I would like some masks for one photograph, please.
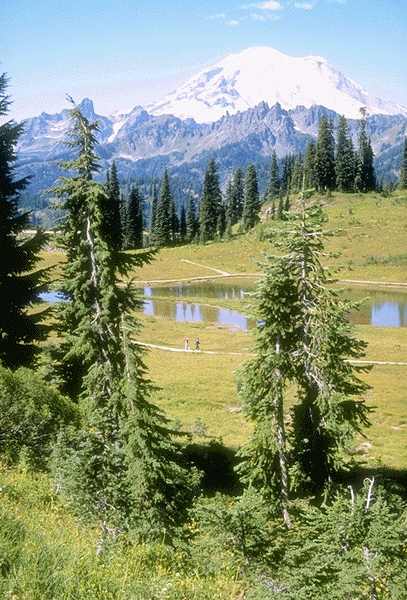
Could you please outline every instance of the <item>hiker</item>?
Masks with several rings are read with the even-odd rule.
[[[189,339],[190,338],[186,337],[184,343],[184,350],[188,350],[190,349],[189,344]]]
[[[200,349],[199,344],[200,346],[199,338],[196,338],[195,345],[195,350],[199,350]]]

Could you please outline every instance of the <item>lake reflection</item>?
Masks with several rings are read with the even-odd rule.
[[[144,296],[149,299],[144,301],[144,314],[152,316],[159,316],[172,319],[178,322],[205,322],[216,323],[246,330],[254,327],[255,321],[238,311],[201,304],[195,301],[201,298],[228,299],[242,300],[242,311],[244,310],[247,294],[255,289],[255,283],[251,281],[240,283],[214,281],[175,285],[164,288],[144,287]],[[343,298],[356,301],[369,297],[358,311],[352,311],[351,318],[353,323],[387,327],[407,327],[407,292],[403,290],[368,290],[361,288],[351,288],[344,290]],[[157,301],[154,296],[160,297]]]

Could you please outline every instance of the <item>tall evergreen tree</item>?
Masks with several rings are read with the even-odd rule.
[[[317,187],[319,191],[323,191],[334,190],[336,185],[335,178],[335,145],[332,120],[328,120],[324,114],[319,121],[318,136],[316,147],[315,164]]]
[[[215,239],[217,231],[219,213],[222,197],[219,182],[218,168],[214,158],[211,158],[204,176],[203,188],[199,208],[199,221],[200,241],[204,243],[209,240]]]
[[[316,142],[311,138],[307,144],[305,156],[304,169],[304,186],[306,190],[317,188],[316,158]]]
[[[289,227],[274,231],[278,254],[268,254],[263,268],[264,275],[255,294],[257,326],[255,348],[256,357],[244,365],[242,390],[245,412],[255,423],[253,435],[241,452],[244,460],[240,468],[244,479],[262,489],[268,498],[277,502],[283,513],[286,524],[290,527],[289,491],[302,483],[311,487],[313,492],[320,490],[340,467],[355,431],[368,424],[367,418],[368,410],[360,396],[368,388],[356,375],[362,368],[350,364],[347,360],[361,357],[366,345],[350,335],[352,328],[348,319],[348,313],[353,304],[339,299],[320,260],[324,249],[324,225],[326,218],[320,205],[302,200],[299,206],[289,214]],[[294,385],[297,390],[298,402],[287,405],[287,390]],[[287,431],[286,422],[291,424]]]
[[[197,233],[197,225],[198,227],[195,209],[195,205],[194,198],[192,194],[189,195],[188,205],[186,217],[186,240],[189,244],[193,241]]]
[[[141,303],[131,285],[122,286],[122,277],[152,258],[152,252],[137,253],[131,256],[124,253],[113,253],[103,234],[103,219],[101,208],[107,196],[105,187],[92,178],[99,168],[99,160],[95,152],[95,135],[97,124],[88,122],[78,107],[74,107],[71,112],[74,125],[70,135],[69,147],[77,152],[77,157],[65,164],[65,168],[75,172],[75,176],[62,178],[54,193],[65,199],[66,221],[63,228],[63,238],[67,253],[67,261],[64,266],[64,289],[71,299],[61,309],[60,315],[64,354],[62,361],[78,356],[84,366],[80,383],[79,396],[82,418],[80,430],[71,440],[61,437],[53,464],[63,490],[76,514],[102,524],[102,536],[98,550],[103,551],[105,539],[110,532],[132,528],[141,536],[162,539],[163,528],[170,532],[181,515],[188,495],[186,474],[177,463],[177,452],[164,416],[149,400],[151,385],[146,378],[141,349],[133,344],[130,335],[138,329],[138,322],[131,316]]]
[[[253,164],[249,164],[246,171],[245,192],[245,199],[242,218],[242,227],[244,231],[248,231],[256,225],[260,220],[259,214],[260,210],[260,203],[256,170]]]
[[[290,194],[291,186],[292,173],[293,163],[293,156],[289,154],[284,157],[282,170],[280,184],[279,196],[282,198],[287,196]]]
[[[227,225],[226,220],[226,206],[224,201],[221,201],[219,208],[218,219],[217,228],[218,234],[220,239],[222,239],[225,233]]]
[[[273,150],[270,167],[270,170],[268,186],[266,192],[266,201],[270,202],[279,197],[280,193],[280,184],[278,164],[276,152],[277,151]]]
[[[336,183],[337,189],[341,192],[350,192],[354,190],[355,176],[355,155],[353,143],[349,131],[347,120],[344,115],[339,118],[337,142],[337,149],[335,162],[336,178]]]
[[[154,180],[152,188],[151,205],[150,212],[149,235],[149,242],[150,246],[154,246],[156,243],[156,228],[158,205],[159,201],[158,199],[158,195],[156,181]]]
[[[300,151],[296,158],[293,166],[292,177],[291,183],[292,191],[296,193],[300,192],[303,186],[304,170],[304,164],[303,157]]]
[[[179,233],[181,242],[183,243],[186,241],[187,233],[186,213],[184,200],[183,198],[181,205],[180,217],[179,224]]]
[[[18,125],[11,121],[7,121],[0,126],[0,303],[0,360],[5,366],[14,368],[23,365],[28,366],[32,361],[35,351],[35,342],[41,339],[43,332],[40,325],[42,314],[28,314],[28,310],[37,300],[37,295],[44,280],[45,272],[40,270],[34,271],[39,260],[38,253],[45,244],[46,236],[42,231],[31,237],[23,235],[23,231],[29,227],[29,217],[27,213],[21,213],[19,209],[20,195],[28,183],[28,178],[16,179],[14,163],[16,159],[15,146],[23,130],[23,125]],[[6,93],[8,81],[4,73],[0,78],[0,116],[2,117],[9,112],[10,100]]]
[[[360,108],[361,116],[359,123],[358,146],[356,162],[355,188],[360,192],[366,192],[375,190],[376,186],[376,180],[373,162],[374,155],[370,139],[367,133],[367,113],[366,108]]]
[[[233,185],[232,180],[233,179],[229,178],[227,184],[225,198],[225,230],[230,237],[232,233],[232,227],[235,223],[235,213],[234,202]]]
[[[171,236],[171,240],[173,244],[175,244],[178,238],[179,234],[179,221],[175,206],[175,201],[174,196],[175,195],[171,194],[170,205],[170,212]]]
[[[401,191],[407,189],[407,138],[405,138],[404,143],[402,158],[400,174],[399,180],[398,187]]]
[[[102,232],[108,244],[116,251],[121,250],[123,245],[122,215],[121,202],[121,196],[116,164],[113,160],[110,172],[108,176],[106,185],[107,193],[102,203],[102,216],[103,220],[102,227]]]
[[[127,225],[126,248],[139,249],[143,247],[143,197],[137,184],[134,184],[131,189],[128,200],[127,207],[127,212],[128,216],[127,221]]]
[[[172,229],[173,225],[172,220],[171,209],[172,195],[170,185],[168,172],[166,168],[165,168],[161,183],[160,196],[157,211],[154,236],[155,238],[155,245],[159,247],[169,246],[172,241]]]
[[[236,224],[241,220],[243,213],[245,191],[244,186],[243,170],[238,166],[234,173],[233,180],[233,211],[234,215],[232,224]]]

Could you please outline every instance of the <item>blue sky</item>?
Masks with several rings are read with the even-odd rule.
[[[79,103],[85,96],[93,99],[97,113],[105,114],[158,100],[182,83],[195,72],[233,52],[238,52],[255,45],[267,45],[291,56],[319,55],[325,58],[342,73],[381,97],[407,105],[407,0],[302,0],[294,1],[184,0],[0,0],[0,72],[6,72],[10,78],[9,92],[13,101],[10,116],[18,121],[44,112],[53,113],[68,107],[65,97],[67,92]]]

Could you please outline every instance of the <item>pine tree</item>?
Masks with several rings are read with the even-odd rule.
[[[242,168],[238,167],[234,172],[233,181],[233,211],[234,215],[233,220],[233,225],[237,223],[241,220],[243,214],[244,200],[245,191],[244,188],[244,180]]]
[[[127,225],[126,248],[139,249],[143,247],[143,197],[137,184],[134,184],[131,189],[127,205],[127,212],[128,216],[127,221]]]
[[[149,244],[153,247],[156,243],[156,228],[158,205],[159,202],[158,197],[156,181],[154,180],[152,188],[151,206],[150,213],[149,236]]]
[[[107,194],[102,203],[102,216],[103,218],[102,231],[106,241],[115,251],[121,250],[123,245],[122,217],[120,188],[118,178],[117,170],[115,162],[113,160],[106,184]]]
[[[276,152],[277,151],[273,150],[270,167],[269,183],[266,192],[266,201],[270,202],[279,197],[280,193],[280,185],[279,172]]]
[[[326,220],[321,205],[302,200],[297,209],[290,212],[287,228],[276,230],[278,254],[266,254],[266,262],[263,266],[264,275],[255,294],[257,326],[255,348],[256,357],[244,365],[242,390],[245,412],[255,423],[253,435],[241,452],[244,460],[240,468],[244,481],[251,482],[262,490],[269,499],[277,502],[283,513],[286,524],[290,527],[289,491],[301,483],[310,487],[313,493],[320,490],[340,467],[354,432],[367,425],[368,410],[361,397],[367,386],[356,375],[362,368],[350,364],[347,360],[361,358],[366,345],[350,335],[352,328],[348,319],[349,310],[354,304],[339,299],[320,260],[324,250],[324,235],[323,226]],[[294,384],[297,390],[298,402],[287,406],[287,389]],[[285,426],[286,421],[291,423],[288,431]]]
[[[23,236],[23,231],[29,227],[29,217],[27,213],[21,213],[19,209],[20,192],[26,188],[28,178],[16,179],[14,163],[16,159],[15,146],[23,130],[23,125],[17,125],[11,120],[0,125],[0,300],[0,360],[5,366],[15,368],[23,365],[28,366],[32,362],[35,352],[35,342],[43,338],[44,331],[39,323],[44,314],[29,315],[27,311],[37,301],[37,297],[45,278],[45,271],[41,270],[34,272],[39,260],[38,252],[42,249],[46,240],[45,234],[39,231],[33,237]],[[0,78],[0,117],[7,114],[11,103],[6,93],[8,81],[4,73]]]
[[[247,232],[257,224],[260,220],[259,214],[260,210],[260,202],[258,189],[257,174],[253,164],[249,164],[246,171],[245,194],[245,199],[242,218],[242,229]]]
[[[361,118],[359,121],[358,148],[356,162],[356,166],[355,187],[360,192],[366,192],[375,190],[376,186],[376,180],[373,162],[374,155],[373,152],[370,139],[367,133],[367,113],[366,108],[360,108]]]
[[[316,157],[316,142],[311,138],[307,144],[305,156],[304,173],[304,185],[305,189],[317,189]]]
[[[179,229],[180,239],[183,244],[186,241],[187,233],[186,213],[184,200],[182,200],[181,207],[180,216]]]
[[[226,209],[225,204],[222,200],[219,206],[218,220],[217,227],[217,231],[220,239],[222,239],[225,233],[226,229]]]
[[[398,189],[403,190],[407,189],[407,137],[406,139],[405,137],[403,150],[401,167],[399,181],[398,185]]]
[[[232,226],[234,225],[235,221],[234,199],[232,178],[229,178],[227,184],[225,198],[225,230],[229,238],[232,234]]]
[[[200,241],[204,243],[215,238],[217,231],[219,212],[222,200],[222,196],[219,184],[218,168],[214,158],[209,161],[208,167],[204,176],[203,188],[199,208],[199,221]]]
[[[292,173],[293,163],[293,157],[289,154],[284,157],[280,185],[279,195],[282,199],[290,194],[291,186]]]
[[[197,233],[197,220],[195,210],[195,204],[194,199],[192,194],[190,194],[189,198],[187,211],[186,218],[186,240],[189,244],[193,241]]]
[[[335,146],[332,120],[328,120],[324,114],[319,121],[318,136],[316,147],[315,164],[317,184],[318,191],[323,191],[334,190],[336,185],[335,178]]]
[[[102,552],[107,535],[130,528],[145,538],[162,539],[164,528],[170,533],[181,516],[188,496],[186,474],[178,464],[178,453],[164,416],[149,400],[151,385],[147,378],[141,350],[133,344],[130,336],[138,330],[138,323],[132,315],[141,303],[130,283],[123,287],[122,280],[129,272],[151,260],[152,252],[141,252],[131,255],[113,252],[104,237],[101,208],[107,196],[105,187],[92,178],[99,168],[99,160],[95,152],[97,123],[89,123],[78,107],[71,109],[73,126],[68,144],[78,155],[63,166],[73,172],[74,176],[62,178],[53,193],[65,199],[66,220],[63,229],[63,237],[67,255],[64,271],[63,287],[70,299],[60,310],[63,362],[77,357],[83,366],[79,383],[79,399],[82,416],[81,427],[72,440],[62,435],[56,450],[54,469],[62,488],[76,514],[101,524],[102,536],[97,551]]]
[[[347,121],[345,116],[340,116],[338,127],[337,148],[335,163],[337,189],[341,192],[350,192],[354,190],[355,174],[355,154],[352,139],[350,135]]]
[[[297,156],[294,163],[292,174],[292,179],[291,183],[292,191],[296,193],[300,192],[303,186],[304,172],[304,163],[301,151]]]
[[[173,194],[171,194],[170,205],[170,214],[171,234],[170,232],[172,244],[176,244],[179,236],[179,221],[175,206],[175,200]]]
[[[172,221],[171,208],[172,196],[167,168],[165,168],[161,184],[160,195],[157,211],[154,236],[155,238],[154,242],[156,246],[159,247],[169,246],[172,241],[172,231],[173,225]]]

